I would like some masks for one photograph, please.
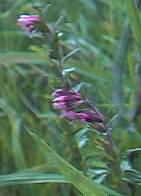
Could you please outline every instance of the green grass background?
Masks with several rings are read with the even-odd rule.
[[[51,94],[54,88],[58,87],[60,83],[56,75],[57,69],[56,64],[49,60],[48,53],[48,46],[43,41],[38,38],[31,39],[27,36],[17,27],[16,18],[20,15],[25,13],[30,14],[37,14],[37,12],[30,6],[38,1],[17,0],[1,0],[0,3],[0,188],[0,195],[11,196],[45,195],[52,196],[62,196],[81,195],[81,193],[87,195],[107,195],[99,191],[101,188],[94,186],[94,191],[87,193],[87,188],[90,190],[92,186],[88,179],[82,180],[83,176],[75,171],[71,168],[74,174],[78,175],[83,184],[77,184],[78,180],[74,180],[73,176],[63,168],[67,167],[54,155],[49,151],[40,149],[28,131],[30,131],[42,138],[60,155],[67,161],[79,170],[81,170],[91,178],[96,178],[97,182],[102,182],[108,187],[120,192],[116,185],[116,179],[110,182],[109,178],[107,182],[104,181],[105,177],[111,172],[112,168],[108,168],[106,162],[108,155],[105,155],[104,149],[98,149],[97,139],[102,136],[92,133],[87,125],[83,126],[77,123],[70,123],[66,120],[60,119],[58,114],[53,110],[51,102],[52,99]],[[63,16],[63,21],[58,25],[58,30],[64,33],[61,42],[66,54],[76,48],[81,49],[73,57],[64,62],[64,69],[74,68],[74,71],[70,73],[70,77],[73,82],[75,88],[80,89],[83,96],[87,96],[100,110],[104,114],[106,123],[110,122],[113,129],[113,135],[120,161],[124,171],[129,169],[128,156],[124,162],[125,156],[130,149],[138,149],[132,160],[131,164],[133,169],[139,172],[136,179],[130,175],[122,177],[129,181],[132,191],[132,195],[138,196],[140,194],[141,174],[141,156],[140,149],[141,145],[140,126],[140,122],[136,127],[132,124],[131,120],[135,106],[135,98],[137,75],[137,69],[140,64],[141,37],[140,14],[132,0],[59,0],[41,1],[38,3],[51,3],[46,15],[46,19],[50,25],[54,25],[60,16]],[[130,25],[130,31],[126,25],[127,20]],[[85,187],[84,184],[88,187],[81,192],[82,187]],[[76,187],[67,183],[69,182],[76,184]],[[42,142],[39,142],[39,146],[42,146]],[[38,182],[50,182],[41,184]],[[100,172],[97,176],[96,171]]]

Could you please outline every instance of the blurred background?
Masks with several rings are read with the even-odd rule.
[[[44,15],[46,21],[50,27],[54,27],[56,21],[61,20],[57,26],[57,31],[61,32],[62,36],[60,41],[65,54],[78,48],[80,50],[65,61],[63,69],[65,74],[68,74],[74,89],[80,91],[83,97],[88,97],[91,102],[97,105],[97,106],[104,116],[105,122],[114,130],[112,134],[116,145],[118,154],[121,161],[122,171],[129,169],[128,161],[124,161],[124,153],[131,149],[138,149],[132,156],[130,160],[132,167],[140,172],[141,168],[140,151],[141,144],[140,135],[140,123],[133,124],[132,118],[136,118],[136,114],[140,114],[140,94],[137,90],[140,92],[140,72],[137,71],[140,64],[140,56],[138,52],[128,24],[126,4],[121,0],[57,0],[44,1],[24,0],[1,0],[0,3],[0,174],[3,175],[14,173],[29,168],[34,168],[38,170],[38,166],[42,165],[46,160],[26,130],[32,131],[45,140],[57,153],[74,166],[82,171],[92,179],[109,187],[116,189],[115,182],[106,181],[111,171],[107,164],[107,156],[103,149],[99,148],[99,134],[91,131],[89,125],[83,125],[77,122],[73,123],[60,118],[56,112],[52,107],[52,99],[51,94],[55,88],[59,87],[61,82],[57,74],[57,65],[49,59],[48,54],[49,48],[47,42],[39,37],[31,37],[26,35],[17,25],[17,18],[22,14],[38,14],[37,8],[44,7],[46,3],[50,4]],[[73,186],[64,184],[53,183],[23,185],[3,186],[1,181],[0,195],[10,196],[45,195],[67,196],[80,194]],[[140,196],[140,185],[136,185],[133,179],[128,182],[133,196]],[[48,170],[43,172],[55,173],[57,172],[48,165]]]

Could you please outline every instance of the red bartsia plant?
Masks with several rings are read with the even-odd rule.
[[[95,124],[102,123],[103,123],[103,116],[100,112],[99,113],[95,107],[91,108],[92,107],[88,108],[89,107],[79,110],[78,111],[78,106],[81,104],[85,104],[86,102],[86,101],[82,99],[80,93],[72,91],[73,90],[63,89],[56,89],[52,94],[53,98],[54,96],[53,103],[53,107],[57,110],[63,111],[62,112],[62,116],[67,119],[70,120],[78,120],[81,122],[87,122]]]

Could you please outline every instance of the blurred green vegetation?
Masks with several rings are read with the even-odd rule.
[[[0,5],[0,116],[0,194],[8,196],[48,195],[67,196],[80,195],[84,193],[89,196],[94,195],[98,196],[107,195],[115,195],[104,187],[110,188],[124,195],[128,195],[139,196],[141,192],[141,141],[140,106],[140,82],[138,72],[140,65],[141,32],[140,25],[141,22],[140,11],[132,0],[74,0],[70,1],[66,0],[47,0],[34,1],[20,0],[1,0]],[[38,37],[32,38],[23,33],[16,23],[17,17],[22,14],[38,14],[37,10],[32,7],[41,5],[45,6],[45,2],[51,4],[44,16],[50,27],[54,26],[59,18],[63,18],[57,26],[57,31],[64,33],[60,41],[64,55],[78,48],[79,49],[72,57],[65,60],[63,67],[64,71],[69,77],[72,82],[74,89],[78,89],[81,93],[83,97],[88,97],[91,102],[96,104],[105,117],[105,122],[111,131],[118,159],[112,160],[110,153],[100,146],[104,143],[104,136],[94,130],[87,124],[82,124],[69,122],[61,118],[52,107],[52,99],[51,94],[54,89],[59,87],[61,82],[58,76],[58,68],[57,64],[49,59],[49,47],[44,39]],[[49,151],[48,145],[45,147],[37,136],[31,137],[30,131],[44,139],[54,151]],[[121,174],[117,174],[116,165],[120,167]],[[138,113],[137,120],[133,121],[134,113]],[[56,151],[63,159],[54,154]],[[84,174],[89,177],[84,179]],[[67,167],[71,169],[67,173]],[[105,186],[97,186],[102,183]],[[92,179],[94,184],[89,180]],[[70,162],[74,167],[70,166]]]

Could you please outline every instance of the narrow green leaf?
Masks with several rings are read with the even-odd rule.
[[[125,3],[126,1],[127,14],[129,19],[129,23],[132,30],[133,35],[135,39],[137,46],[140,52],[141,52],[141,17],[138,9],[136,5],[134,0],[126,0]]]
[[[48,58],[46,53],[44,52],[37,53],[35,52],[20,52],[14,51],[16,52],[10,52],[0,53],[0,64],[7,64],[22,63],[28,63],[26,64],[32,63],[36,64],[43,63],[47,63]]]
[[[14,173],[16,174],[4,175],[0,175],[0,187],[12,185],[21,184],[31,184],[38,183],[36,184],[41,183],[69,183],[63,176],[56,174],[50,174],[34,173]]]
[[[105,196],[110,194],[114,196],[119,195],[121,195],[112,190],[107,188],[102,185],[98,184],[93,181],[92,181],[81,172],[79,171],[66,161],[55,152],[46,142],[33,133],[31,132],[29,132],[39,147],[44,156],[48,158],[48,160],[52,166],[56,167],[56,168],[61,174],[65,176],[65,178],[77,188],[80,192],[86,196],[96,196],[100,195],[101,196]]]

